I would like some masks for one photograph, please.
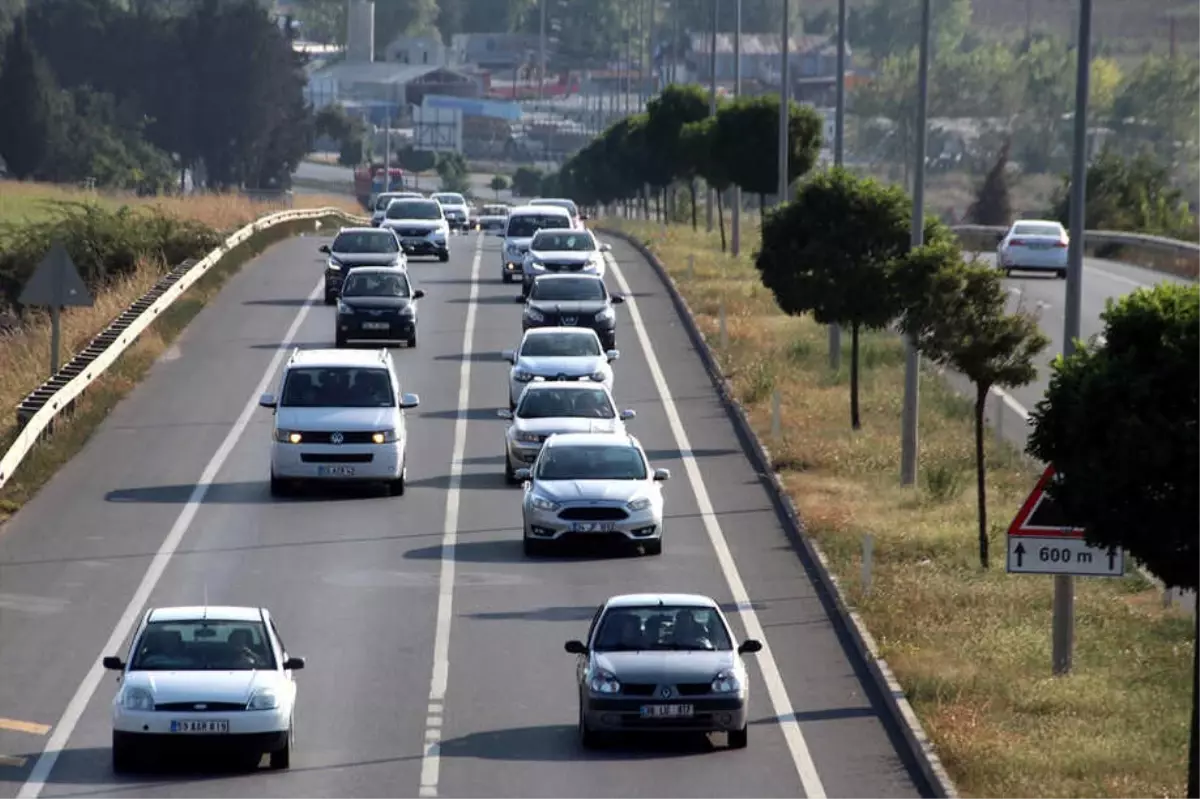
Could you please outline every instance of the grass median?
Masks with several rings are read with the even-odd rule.
[[[658,255],[682,293],[758,434],[769,443],[771,396],[780,392],[783,441],[770,446],[773,459],[812,537],[826,553],[850,603],[861,613],[962,793],[967,796],[1184,796],[1191,693],[1192,618],[1181,610],[1163,607],[1160,591],[1142,577],[1077,580],[1075,670],[1069,677],[1050,677],[1052,577],[1007,575],[1004,562],[1005,529],[1039,474],[1019,451],[988,438],[992,567],[985,572],[978,567],[971,404],[931,374],[922,378],[920,485],[914,490],[899,487],[899,436],[904,356],[900,338],[888,333],[864,334],[861,345],[863,430],[849,429],[848,351],[838,374],[828,368],[826,328],[807,318],[782,315],[748,258],[722,255],[718,235],[625,220],[604,220],[600,225],[622,230],[644,242]],[[868,595],[861,584],[861,540],[868,533],[874,537],[873,583]],[[720,347],[718,320],[722,302],[727,318],[727,346]],[[743,242],[753,246],[758,231],[746,220]]]
[[[96,380],[56,425],[54,433],[28,456],[11,479],[0,491],[0,523],[18,510],[53,474],[83,446],[101,420],[135,386],[147,370],[234,273],[268,245],[311,228],[310,222],[299,225],[282,225],[234,249],[155,321],[106,373]],[[122,205],[158,207],[163,213],[204,223],[228,235],[257,218],[283,208],[232,195],[161,198],[138,198],[63,189],[51,186],[0,182],[0,221],[18,224],[46,219],[54,202],[89,201],[115,208]],[[17,431],[15,409],[20,400],[49,377],[50,329],[46,315],[31,315],[20,327],[0,335],[0,414],[0,454],[6,451]],[[139,261],[137,269],[97,292],[94,307],[64,309],[61,320],[63,354],[59,362],[64,364],[127,307],[147,292],[167,270],[167,265],[148,257]],[[351,213],[361,213],[353,201],[341,196],[297,195],[294,208],[336,207]]]

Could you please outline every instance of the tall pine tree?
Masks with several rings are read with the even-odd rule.
[[[36,177],[44,165],[52,149],[55,136],[55,103],[59,90],[49,69],[29,37],[23,18],[18,17],[5,45],[3,65],[0,69],[0,154],[12,176],[22,180]]]

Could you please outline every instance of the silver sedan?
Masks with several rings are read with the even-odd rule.
[[[642,446],[635,437],[616,433],[571,433],[552,435],[545,441],[532,469],[517,469],[514,476],[525,483],[523,503],[523,542],[526,555],[538,555],[551,545],[572,537],[613,539],[626,544],[640,545],[645,554],[659,555],[662,549],[663,511],[662,482],[671,478],[667,469],[651,469]]]

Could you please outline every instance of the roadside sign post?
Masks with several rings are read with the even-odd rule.
[[[95,302],[75,265],[61,242],[55,242],[36,269],[23,289],[18,301],[21,305],[49,307],[51,316],[51,377],[59,371],[61,327],[60,313],[63,307],[91,307]]]

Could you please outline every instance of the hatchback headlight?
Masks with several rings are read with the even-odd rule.
[[[515,437],[517,441],[527,443],[540,443],[542,439],[539,434],[528,432],[518,432]]]
[[[532,506],[536,509],[548,511],[553,511],[559,508],[559,504],[543,497],[535,496],[531,500]]]
[[[614,310],[610,307],[601,311],[595,315],[595,320],[598,322],[607,322],[613,320],[615,317]]]
[[[123,693],[121,703],[124,708],[129,710],[154,711],[154,702],[153,697],[149,691],[143,688],[137,687],[127,687]]]
[[[251,696],[247,705],[247,710],[269,710],[278,708],[279,704],[278,697],[273,689],[263,688],[255,691]]]
[[[532,381],[534,376],[533,374],[523,369],[516,369],[513,373],[513,377],[516,381],[524,383]]]
[[[640,497],[632,500],[627,503],[627,509],[634,511],[643,511],[650,507],[651,503],[651,499],[648,497]]]
[[[741,678],[734,670],[726,670],[717,674],[712,683],[711,687],[712,693],[734,693],[738,692],[742,689],[743,685]]]
[[[541,322],[545,320],[545,316],[539,310],[532,308],[526,308],[525,315],[531,322]]]
[[[610,672],[603,670],[597,670],[592,675],[589,681],[589,687],[594,693],[613,694],[620,692],[620,683],[616,676]]]
[[[282,443],[298,444],[302,442],[303,437],[301,432],[282,429],[276,429],[275,434],[275,440]]]
[[[392,443],[398,440],[397,431],[394,429],[385,429],[385,430],[374,432],[371,439],[374,444],[379,444]]]
[[[604,382],[607,376],[603,371],[597,371],[589,375],[589,379],[595,382]]]
[[[341,271],[342,264],[333,258],[329,258],[327,262],[327,269],[331,271]]]
[[[339,300],[337,307],[337,313],[340,315],[354,315],[354,309],[350,306]]]
[[[544,263],[537,259],[533,258],[529,258],[527,262],[532,269],[536,271],[544,270],[545,268]]]

